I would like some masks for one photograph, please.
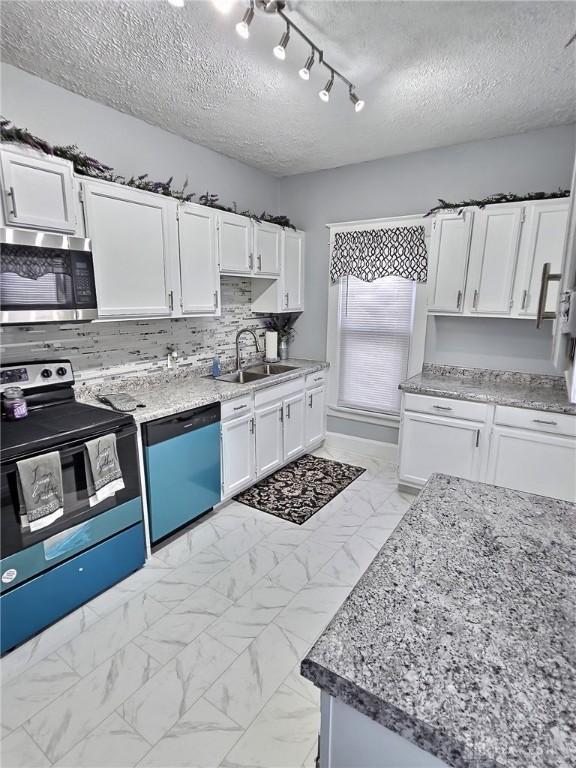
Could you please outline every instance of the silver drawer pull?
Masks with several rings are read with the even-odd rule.
[[[462,296],[462,292],[463,291],[459,290],[457,295],[457,299],[456,308],[459,309],[461,308]]]
[[[436,405],[431,406],[435,409],[447,411],[451,411],[453,410],[452,407]]]
[[[534,419],[533,418],[533,422],[541,424],[557,426],[557,422],[552,420]]]
[[[11,215],[17,218],[17,211],[15,194],[14,187],[10,186],[9,190],[7,193],[8,196],[10,196],[12,203],[12,208]]]
[[[241,405],[233,407],[233,410],[236,411],[241,410],[247,407],[247,406],[248,405],[244,404],[242,405]]]

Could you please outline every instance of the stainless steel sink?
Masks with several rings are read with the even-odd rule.
[[[247,371],[261,374],[268,376],[283,374],[296,370],[296,366],[277,364],[271,364],[265,363],[251,366],[246,369]]]
[[[231,383],[242,383],[240,384],[248,383],[264,379],[268,377],[268,374],[244,370],[226,374],[216,377],[216,380]]]

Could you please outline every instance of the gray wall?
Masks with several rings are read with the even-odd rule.
[[[128,176],[146,173],[154,180],[166,180],[173,175],[176,187],[181,188],[187,177],[189,181],[187,191],[201,194],[208,191],[219,195],[221,202],[227,205],[237,202],[240,208],[260,213],[264,210],[274,213],[282,213],[277,209],[279,180],[268,174],[98,103],[82,97],[9,65],[2,64],[0,75],[1,99],[1,115],[53,144],[75,144],[86,153],[111,166],[120,174]]]
[[[280,188],[280,207],[307,232],[306,289],[306,311],[298,321],[293,353],[300,357],[323,358],[326,353],[329,249],[327,223],[342,221],[423,213],[435,205],[438,198],[458,200],[482,197],[498,192],[550,191],[570,185],[576,134],[574,126],[564,126],[503,138],[465,144],[324,171],[282,178]],[[554,372],[549,360],[550,326],[538,332],[531,321],[487,319],[440,318],[429,320],[425,358],[432,362],[479,366],[534,372]],[[396,431],[330,418],[330,430],[381,440],[395,440]]]

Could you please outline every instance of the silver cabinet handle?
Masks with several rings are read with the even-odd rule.
[[[283,407],[281,407],[279,411],[279,419],[283,424],[284,418],[284,414]]]
[[[453,409],[452,407],[437,405],[436,405],[431,406],[435,409],[446,411],[452,411]]]
[[[291,405],[289,404],[287,404],[286,409],[286,415],[289,420],[291,417]]]
[[[526,288],[523,292],[521,307],[521,308],[523,311],[526,307],[528,295],[528,291]]]
[[[309,407],[312,408],[313,404],[313,396],[311,393],[309,396]]]
[[[319,382],[323,381],[323,378],[321,377],[316,377],[318,378],[314,378],[315,383],[316,382]]]
[[[261,254],[258,254],[258,271],[262,271],[262,258]]]
[[[10,186],[8,191],[7,194],[11,199],[12,204],[12,208],[11,215],[13,215],[16,219],[17,215],[17,208],[16,204],[15,191],[13,186]]]
[[[459,309],[461,308],[462,296],[462,292],[463,291],[459,290],[457,296],[457,309]]]
[[[563,276],[559,273],[551,273],[551,263],[545,263],[543,266],[539,299],[536,324],[536,328],[540,328],[544,319],[553,319],[557,316],[555,312],[546,312],[546,306],[548,289],[550,282],[559,282]]]
[[[253,270],[253,261],[254,263],[253,257],[253,253],[250,253],[249,256],[249,269],[252,270]]]
[[[219,303],[219,295],[218,291],[215,291],[214,294],[214,308],[217,309],[218,309]]]
[[[250,434],[254,434],[255,428],[255,420],[256,419],[252,418],[250,420]]]
[[[288,308],[289,304],[289,294],[287,291],[285,294],[285,308]]]
[[[233,411],[238,411],[246,408],[248,406],[245,404],[244,404],[237,406],[233,407]]]
[[[541,424],[557,426],[557,422],[552,420],[534,419],[533,418],[533,422]]]
[[[476,432],[476,438],[475,447],[477,448],[479,447],[480,435],[480,429],[477,429]]]
[[[476,289],[474,290],[473,299],[473,309],[475,309],[477,308],[478,298],[478,289]]]
[[[173,311],[174,307],[174,293],[175,292],[171,291],[169,293],[169,310],[172,311]]]

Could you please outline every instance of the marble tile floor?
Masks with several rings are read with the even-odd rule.
[[[213,513],[153,555],[144,568],[5,657],[1,663],[1,763],[4,768],[32,768],[43,766],[68,766],[78,768],[128,768],[132,766],[231,768],[296,768],[314,765],[319,721],[319,691],[298,674],[300,662],[397,525],[414,497],[397,492],[396,465],[391,462],[323,447],[315,454],[366,467],[367,471],[301,527],[233,502]]]

